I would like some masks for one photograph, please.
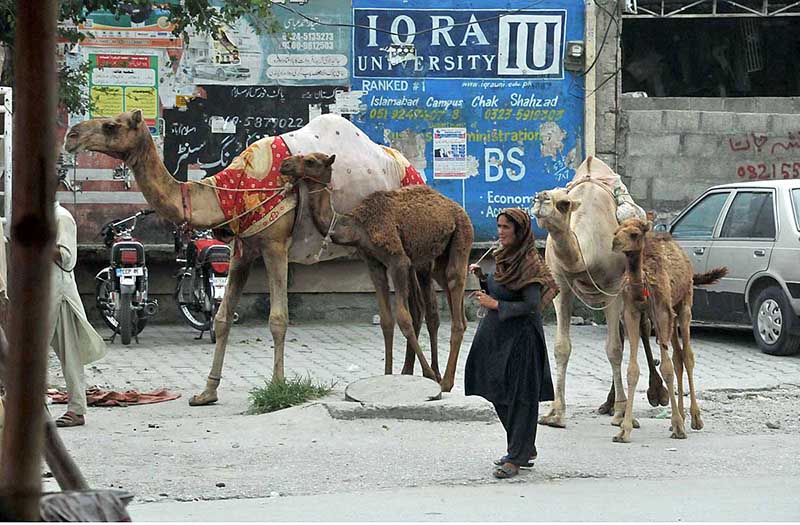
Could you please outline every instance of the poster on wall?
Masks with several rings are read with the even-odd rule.
[[[433,3],[422,0],[353,0],[352,91],[361,91],[365,109],[352,118],[373,140],[401,150],[433,187],[463,205],[473,221],[478,241],[489,241],[496,235],[496,216],[504,207],[530,208],[535,192],[566,184],[583,158],[582,145],[584,101],[583,78],[563,68],[567,41],[583,41],[585,3],[581,0],[551,0],[546,5],[504,0],[443,0]],[[438,146],[444,137],[436,135],[438,129],[465,129],[464,160],[448,160]],[[446,176],[463,171],[461,176]]]
[[[89,62],[91,67],[89,77],[89,91],[92,104],[89,114],[89,118],[104,117],[113,117],[122,112],[141,108],[146,123],[152,134],[159,135],[158,90],[158,60],[156,56],[119,55],[89,53]]]
[[[467,149],[466,142],[466,128],[435,128],[433,131],[433,171],[434,179],[467,179],[466,158]]]

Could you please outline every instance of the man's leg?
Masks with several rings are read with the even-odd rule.
[[[63,374],[65,379],[67,391],[69,395],[68,411],[81,417],[77,418],[82,421],[87,409],[86,388],[84,366],[80,358],[79,349],[74,346],[77,339],[77,328],[75,319],[71,312],[62,316],[60,311],[52,342],[52,346],[61,364]],[[71,426],[63,424],[59,426]]]

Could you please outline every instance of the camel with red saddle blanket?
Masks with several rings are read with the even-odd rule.
[[[74,125],[65,136],[65,147],[68,152],[91,151],[103,153],[128,164],[144,197],[160,216],[175,223],[202,229],[228,227],[237,237],[225,295],[214,322],[217,338],[213,362],[204,391],[192,397],[189,402],[192,406],[216,403],[225,352],[234,311],[239,301],[254,259],[262,255],[267,270],[271,305],[269,323],[274,343],[273,379],[284,378],[284,344],[288,321],[287,277],[289,260],[307,264],[346,253],[341,247],[332,246],[323,254],[326,245],[312,223],[308,212],[279,171],[280,163],[291,154],[300,154],[316,151],[336,154],[339,160],[332,175],[331,200],[337,210],[347,214],[374,191],[396,189],[402,186],[425,183],[422,177],[399,152],[374,143],[352,123],[336,115],[321,115],[301,129],[276,137],[265,137],[252,144],[221,172],[210,178],[182,183],[174,179],[161,161],[155,144],[139,109],[110,118],[96,118]]]

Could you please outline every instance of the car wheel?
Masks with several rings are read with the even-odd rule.
[[[797,332],[799,321],[783,292],[778,286],[770,286],[761,292],[754,303],[752,312],[753,332],[757,343],[762,352],[772,355],[785,356],[800,352],[800,336]]]

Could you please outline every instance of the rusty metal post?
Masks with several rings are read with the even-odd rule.
[[[5,509],[24,521],[38,521],[45,420],[43,397],[45,391],[49,319],[50,286],[54,246],[54,206],[56,146],[55,139],[57,96],[56,54],[57,2],[53,0],[16,0],[17,22],[15,44],[15,101],[13,145],[13,161],[11,247],[9,294],[13,307],[9,321],[9,337],[10,353],[7,365],[6,398],[6,415],[0,463],[0,496]]]

